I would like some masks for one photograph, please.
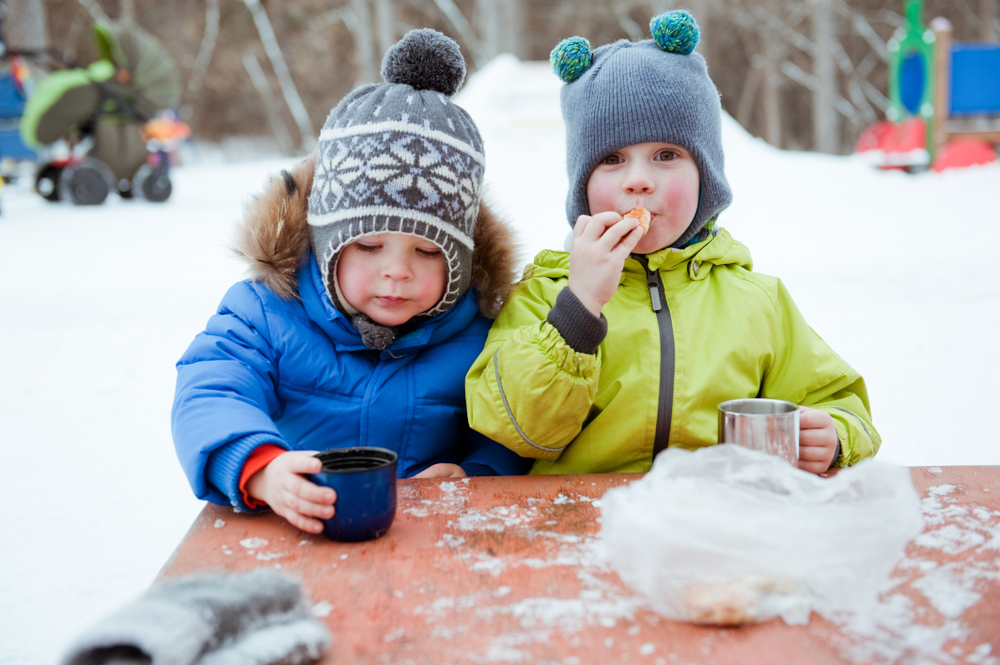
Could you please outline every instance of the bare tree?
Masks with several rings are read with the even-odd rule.
[[[207,0],[206,7],[205,28],[200,46],[190,75],[185,93],[188,102],[180,108],[181,116],[185,119],[189,119],[192,112],[190,100],[198,96],[201,89],[208,66],[215,48],[219,32],[220,11],[219,6],[221,0]]]
[[[130,22],[135,22],[135,0],[120,0],[119,20]]]
[[[263,104],[276,139],[282,152],[287,155],[293,155],[296,150],[283,119],[276,99],[273,94],[265,76],[256,57],[251,51],[247,49],[243,54],[242,60],[245,68]]]
[[[476,0],[473,8],[476,33],[463,35],[463,39],[468,43],[478,40],[481,46],[481,56],[487,61],[502,53],[520,54],[519,37],[523,31],[523,3],[519,0]]]
[[[459,38],[467,44],[472,52],[472,58],[476,69],[481,68],[489,61],[490,56],[485,49],[482,41],[468,20],[460,10],[453,0],[434,0],[434,4]]]
[[[389,50],[396,40],[396,28],[395,9],[393,0],[375,0],[375,30],[377,37],[378,54],[383,55]]]
[[[368,0],[349,0],[348,4],[341,7],[329,10],[312,27],[316,29],[322,28],[332,23],[341,22],[350,32],[355,42],[355,84],[370,83],[378,80],[379,65],[376,59],[376,48],[372,26],[372,18]],[[380,49],[382,40],[387,39],[388,31],[385,26],[380,25],[379,30]],[[389,15],[380,13],[383,9],[379,9],[378,21],[389,20]],[[375,0],[381,4],[388,0]]]
[[[377,80],[381,55],[410,27],[433,27],[459,41],[471,73],[484,66],[499,53],[511,52],[524,59],[543,60],[558,40],[575,34],[587,37],[595,47],[626,37],[633,40],[649,38],[648,18],[681,7],[693,12],[703,30],[698,50],[708,61],[710,73],[722,93],[724,106],[750,131],[783,148],[849,152],[862,130],[884,115],[888,100],[888,40],[902,23],[901,0],[549,0],[543,3],[508,0],[255,0],[187,2],[166,13],[154,0],[0,0],[9,9],[5,29],[10,46],[22,46],[32,31],[13,27],[18,6],[48,8],[47,36],[70,63],[79,52],[90,56],[89,24],[94,20],[135,15],[171,49],[187,72],[183,114],[198,134],[220,138],[250,112],[258,114],[257,127],[268,128],[258,92],[251,91],[242,58],[252,17],[265,49],[254,49],[259,67],[263,67],[287,130],[298,140],[298,132],[308,135],[303,119],[323,113],[355,84]],[[940,13],[954,22],[957,41],[996,41],[1000,32],[1000,0],[926,1],[928,19]],[[296,71],[324,70],[324,83],[302,82],[297,93],[280,52],[287,41],[284,57],[289,58],[294,43]],[[230,99],[236,101],[221,112],[192,115],[192,111]],[[221,12],[246,4],[250,13],[235,12],[219,26]],[[204,15],[204,34],[189,30]]]
[[[8,51],[19,52],[42,58],[49,46],[45,8],[41,0],[6,0],[3,27],[3,41]]]
[[[501,20],[500,11],[501,0],[476,0],[474,7],[475,22],[478,34],[481,36],[482,54],[486,59],[491,59],[502,51],[502,35],[504,27]]]
[[[344,14],[345,23],[352,33],[355,39],[357,59],[357,83],[368,83],[377,81],[379,67],[377,63],[375,51],[375,43],[373,39],[372,19],[369,0],[351,0]]]
[[[694,17],[697,23],[703,28],[698,46],[698,51],[704,55],[713,47],[713,38],[709,36],[711,31],[705,29],[710,23],[714,9],[714,3],[710,0],[688,0],[678,8],[686,8]]]
[[[763,54],[761,61],[763,93],[762,98],[762,110],[764,118],[764,130],[763,137],[769,143],[777,147],[782,147],[783,107],[781,100],[782,83],[781,64],[787,57],[787,49],[783,42],[774,36],[772,31],[766,30],[768,37],[764,39]],[[773,9],[776,4],[775,0],[768,0]]]
[[[94,21],[108,21],[110,20],[108,16],[100,6],[96,0],[78,0],[81,5],[86,9]]]
[[[524,14],[524,0],[504,0],[501,4],[501,18],[504,28],[501,32],[502,37],[501,46],[502,51],[513,54],[520,58],[523,54],[523,48],[521,38],[525,31]]]
[[[812,20],[812,32],[815,45],[813,71],[816,81],[816,87],[813,91],[813,122],[816,150],[825,153],[837,153],[839,145],[839,132],[835,104],[838,86],[836,64],[834,59],[835,27],[835,16],[831,5],[834,0],[811,0],[813,5]]]
[[[979,14],[981,31],[980,35],[980,39],[985,42],[995,42],[1000,41],[1000,7],[997,0],[979,0]]]
[[[266,53],[274,70],[287,105],[298,125],[300,133],[300,149],[304,152],[308,152],[315,143],[314,131],[307,111],[297,91],[269,20],[265,11],[259,0],[244,0],[252,15]]]

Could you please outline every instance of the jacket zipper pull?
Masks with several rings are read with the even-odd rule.
[[[659,312],[662,308],[662,306],[659,294],[658,279],[654,273],[649,273],[648,285],[649,289],[652,311]]]
[[[654,282],[650,282],[649,285],[650,298],[653,312],[657,312],[660,311],[662,307],[659,296],[657,284]]]
[[[659,294],[659,276],[657,272],[649,270],[647,259],[643,257],[639,259],[647,275],[647,284],[650,296],[651,307],[653,312],[658,312],[662,309],[662,305]]]

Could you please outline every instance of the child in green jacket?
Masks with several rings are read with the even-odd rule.
[[[753,272],[749,251],[716,222],[733,197],[724,173],[720,100],[703,58],[693,51],[700,33],[689,13],[675,10],[652,19],[653,40],[616,42],[591,51],[589,41],[575,36],[554,48],[551,60],[564,85],[560,96],[567,135],[567,217],[573,229],[571,252],[541,251],[494,323],[484,350],[466,376],[466,401],[471,427],[536,461],[531,473],[641,472],[649,470],[656,454],[668,446],[693,449],[717,443],[717,404],[730,399],[759,397],[786,400],[802,405],[798,467],[820,475],[876,454],[881,441],[872,424],[865,381],[808,326],[779,279]],[[647,233],[627,212],[643,207],[652,214]]]

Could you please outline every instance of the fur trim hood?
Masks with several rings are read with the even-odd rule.
[[[312,186],[316,157],[315,152],[295,167],[269,179],[262,192],[247,203],[235,235],[233,250],[248,262],[251,281],[265,284],[284,299],[298,298],[296,274],[309,255],[308,201]],[[480,309],[485,316],[494,319],[520,275],[513,229],[489,210],[485,200],[480,206],[473,238],[471,287],[478,289]]]

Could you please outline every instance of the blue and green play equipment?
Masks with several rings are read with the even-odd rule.
[[[922,22],[923,0],[907,0],[904,5],[905,23],[887,43],[890,56],[887,119],[866,129],[858,141],[857,152],[869,152],[881,168],[904,168],[908,170],[941,169],[988,162],[997,159],[996,147],[1000,142],[1000,44],[970,43],[951,43],[951,24],[944,18],[935,18],[929,27]]]

